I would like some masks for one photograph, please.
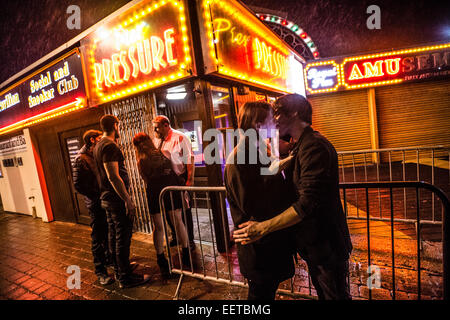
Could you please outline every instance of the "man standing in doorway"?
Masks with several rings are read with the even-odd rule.
[[[155,133],[154,144],[167,158],[171,160],[174,172],[179,176],[181,183],[187,186],[194,186],[194,172],[195,168],[194,157],[190,140],[180,131],[171,128],[169,119],[166,116],[160,115],[154,118],[153,123],[153,128]],[[186,208],[186,219],[185,223],[187,228],[189,240],[189,246],[192,252],[195,248],[192,215],[191,209],[189,204],[189,208]],[[170,244],[171,246],[176,245],[177,241],[175,237],[176,233],[172,225],[168,223],[172,230],[172,240]]]
[[[90,227],[91,225],[92,250],[95,269],[95,272],[101,285],[107,285],[113,283],[114,279],[108,276],[106,267],[110,262],[111,257],[108,242],[108,225],[105,210],[101,207],[100,194],[100,180],[96,164],[92,153],[95,146],[101,138],[103,132],[96,130],[89,130],[84,133],[83,138],[84,144],[74,161],[73,168],[73,180],[76,191],[84,196],[85,203],[91,218]]]
[[[136,208],[128,192],[129,186],[129,179],[127,170],[124,164],[125,159],[122,152],[116,142],[119,137],[119,122],[118,118],[112,115],[104,115],[100,120],[100,124],[104,135],[94,148],[94,158],[96,162],[100,177],[101,195],[101,205],[106,211],[109,228],[109,241],[115,269],[116,278],[119,282],[120,288],[126,288],[140,285],[148,281],[150,277],[132,273],[129,258],[133,224]]]
[[[240,229],[234,232],[235,241],[245,244],[256,240],[272,232],[292,226],[296,249],[302,258],[307,262],[310,275],[314,286],[320,299],[335,300],[346,300],[351,298],[347,281],[348,273],[348,261],[352,248],[348,227],[340,199],[339,186],[338,160],[336,151],[330,142],[318,132],[311,129],[312,119],[312,107],[306,98],[297,94],[290,94],[277,99],[274,106],[274,116],[280,131],[280,136],[289,135],[293,139],[292,160],[285,170],[287,180],[291,182],[298,195],[298,199],[285,211],[272,219],[261,222],[250,221],[240,225]]]

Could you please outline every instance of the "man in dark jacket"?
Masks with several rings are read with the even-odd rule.
[[[98,277],[100,284],[105,285],[112,283],[114,280],[107,275],[106,265],[111,258],[109,253],[108,236],[108,228],[106,214],[101,206],[98,170],[92,152],[96,144],[101,138],[102,132],[95,130],[87,130],[83,136],[84,144],[74,161],[73,168],[73,178],[75,190],[84,196],[85,203],[91,217],[91,221],[90,225],[92,229],[91,235],[92,239],[92,251],[94,260],[95,272]]]
[[[287,210],[272,219],[257,223],[251,221],[240,225],[241,229],[234,232],[235,241],[245,244],[252,242],[274,231],[293,226],[295,236],[293,240],[300,255],[307,262],[310,275],[315,288],[320,299],[351,299],[347,282],[348,270],[348,261],[352,248],[351,241],[345,215],[340,201],[338,165],[337,153],[331,143],[318,132],[313,130],[310,126],[312,122],[312,109],[310,104],[303,96],[292,94],[278,98],[274,107],[274,115],[280,131],[280,137],[288,134],[293,138],[292,160],[285,172],[287,179],[292,181],[292,188],[297,189],[298,199]]]

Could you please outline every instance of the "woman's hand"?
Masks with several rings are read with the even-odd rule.
[[[246,221],[248,222],[243,223],[238,226],[240,229],[233,231],[233,238],[235,242],[238,242],[244,245],[252,243],[258,240],[264,236],[264,226],[262,222],[250,221]]]

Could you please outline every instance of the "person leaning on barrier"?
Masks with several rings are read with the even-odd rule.
[[[73,165],[73,181],[75,190],[84,196],[84,200],[91,219],[90,225],[91,227],[92,251],[95,269],[95,272],[101,285],[107,285],[115,281],[108,276],[106,266],[111,263],[111,256],[108,241],[108,225],[105,210],[101,207],[100,196],[99,175],[95,161],[92,152],[96,144],[101,138],[102,132],[97,130],[89,130],[84,133],[83,138],[84,144],[75,159]]]
[[[166,116],[158,115],[153,119],[153,128],[155,133],[154,144],[172,163],[172,167],[174,171],[179,177],[181,185],[192,186],[194,185],[195,162],[190,139],[185,136],[182,132],[171,128],[170,121]],[[187,228],[189,239],[189,245],[192,252],[195,248],[193,226],[191,207],[188,200],[184,216],[183,214],[183,220],[185,223]],[[169,219],[168,223],[172,231],[172,240],[169,246],[173,246],[177,244],[176,233]]]
[[[289,166],[284,171],[288,180],[293,183],[292,187],[297,191],[298,198],[287,210],[273,218],[263,222],[249,222],[241,224],[239,229],[234,232],[235,241],[246,244],[288,227],[294,226],[294,239],[297,250],[301,257],[307,262],[309,271],[313,284],[316,289],[319,299],[351,299],[347,282],[348,270],[348,261],[352,248],[349,232],[339,193],[339,179],[337,154],[331,143],[318,132],[311,129],[312,117],[312,109],[308,100],[296,93],[278,98],[274,105],[275,118],[279,129],[280,136],[289,134],[295,142],[291,151],[293,159]]]
[[[270,104],[263,102],[248,102],[240,108],[238,128],[242,130],[239,143],[227,159],[224,175],[226,190],[231,214],[235,227],[247,221],[263,221],[271,218],[282,212],[295,200],[295,194],[284,179],[282,173],[277,173],[270,175],[262,175],[262,169],[268,169],[269,164],[263,165],[261,159],[269,152],[265,141],[257,133],[258,141],[251,141],[251,131],[270,130],[275,128]],[[248,300],[274,300],[278,286],[281,282],[290,278],[294,275],[293,249],[289,244],[289,233],[284,230],[269,235],[248,245],[237,243],[238,257],[241,274],[248,279],[249,287]],[[251,159],[257,159],[256,163],[251,163]],[[250,133],[249,137],[244,136],[245,132]]]
[[[156,148],[151,139],[147,134],[141,132],[135,135],[133,139],[133,144],[135,148],[138,168],[141,176],[145,182],[146,188],[147,200],[153,225],[153,240],[157,256],[157,262],[163,278],[168,278],[170,276],[168,262],[164,254],[164,239],[163,222],[159,200],[159,195],[164,187],[178,185],[179,180],[172,168],[171,161],[168,159]],[[186,229],[181,217],[182,199],[177,193],[172,197],[174,206],[172,211],[172,203],[168,192],[164,199],[164,204],[172,223],[175,227],[177,237],[180,241],[182,246],[182,263],[186,266],[190,265],[188,246],[188,237]]]
[[[121,288],[133,287],[147,282],[150,278],[148,275],[144,275],[133,273],[129,259],[133,222],[136,210],[135,206],[128,191],[129,187],[129,179],[127,170],[124,163],[125,159],[122,152],[116,142],[119,137],[119,122],[118,118],[112,115],[104,115],[100,120],[100,124],[103,131],[102,139],[98,142],[93,151],[100,177],[101,195],[101,205],[105,209],[107,216],[109,228],[109,241],[114,264],[114,268],[115,274]]]

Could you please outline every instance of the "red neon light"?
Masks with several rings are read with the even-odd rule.
[[[304,32],[300,34],[301,38],[304,39],[307,37],[307,34]]]
[[[389,58],[385,59],[381,59],[373,61],[356,62],[351,65],[348,70],[350,70],[346,78],[350,81],[379,78],[386,76],[393,76],[397,75],[400,71],[400,62],[401,58]]]
[[[20,125],[24,126],[27,122],[30,122],[37,119],[45,117],[47,115],[52,114],[67,108],[68,107],[73,105],[80,106],[84,103],[82,98],[76,98],[75,101],[66,104],[53,109],[39,114],[19,121],[13,124],[0,128],[0,133],[10,128],[19,127]]]

